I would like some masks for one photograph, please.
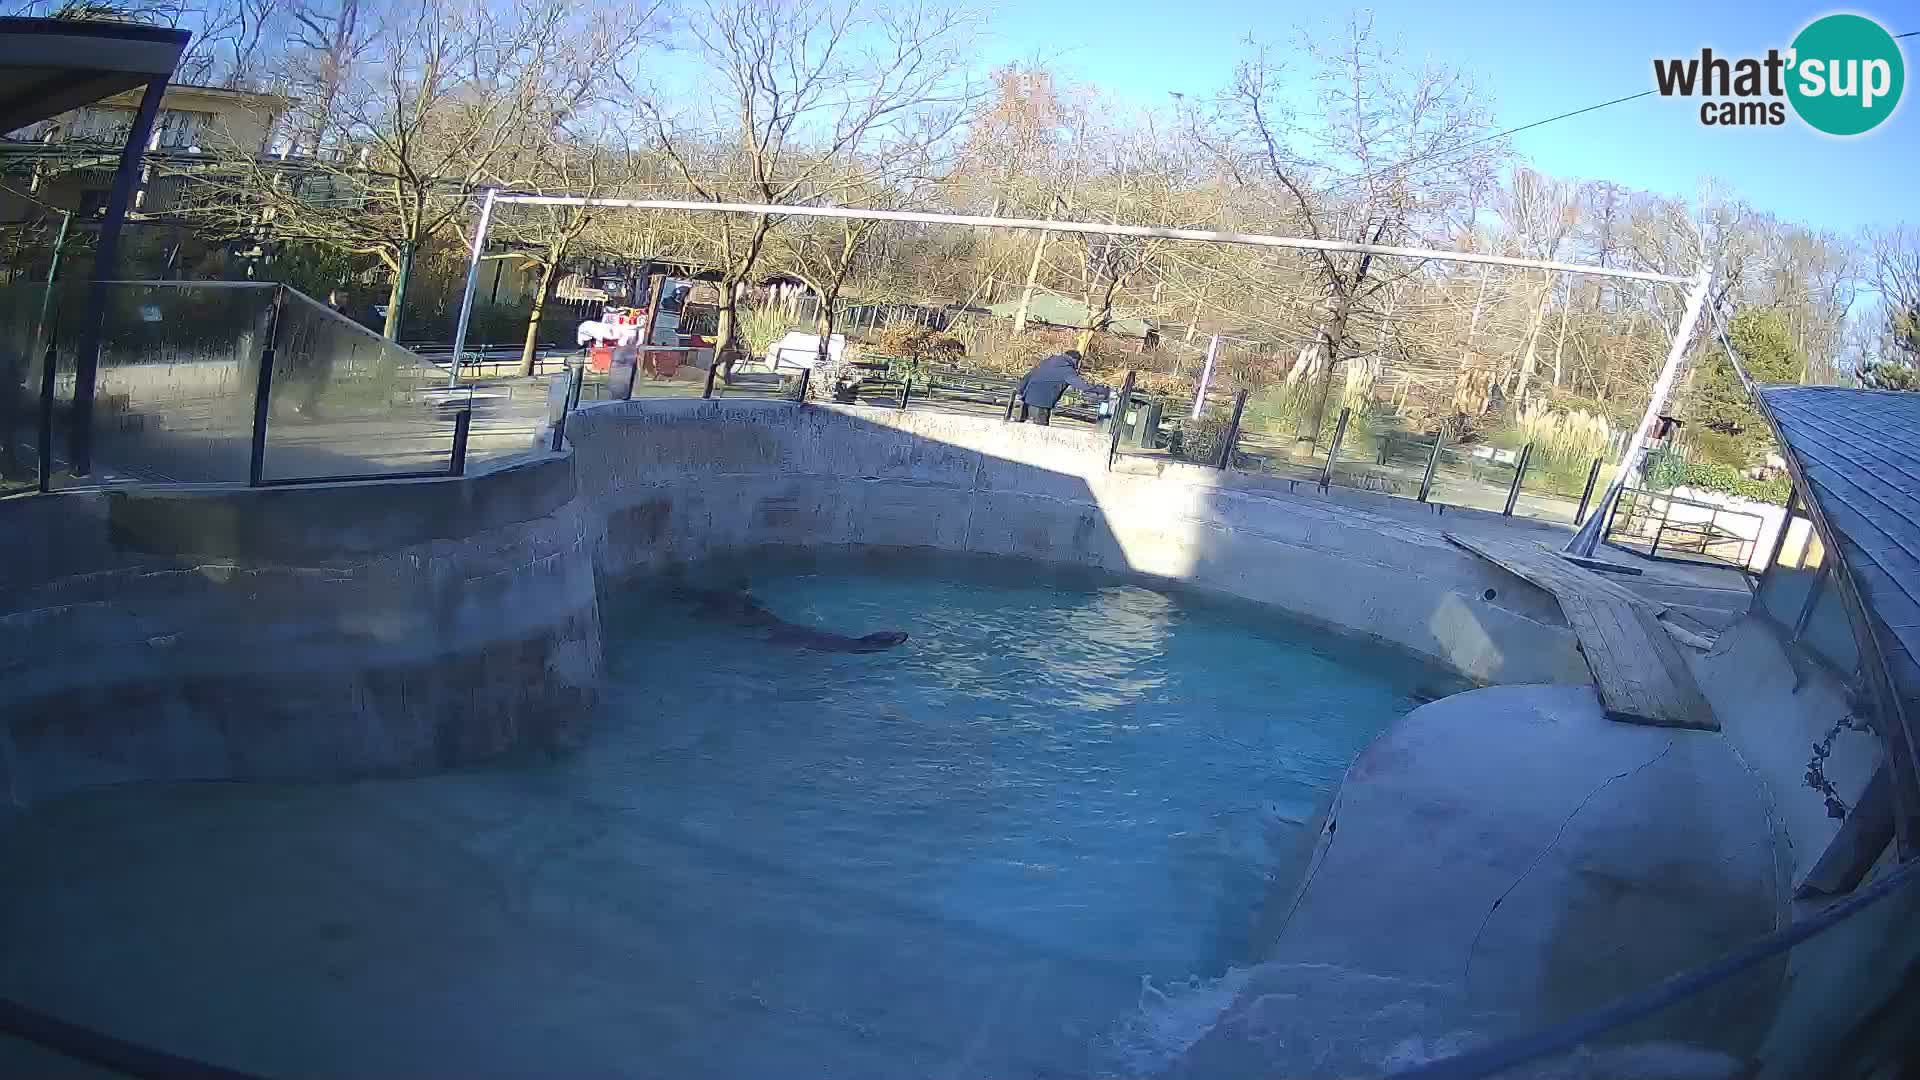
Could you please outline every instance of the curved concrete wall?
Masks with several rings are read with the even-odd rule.
[[[602,658],[591,555],[599,542],[599,521],[574,497],[570,460],[552,457],[462,479],[251,490],[226,488],[78,492],[16,501],[0,512],[0,531],[13,555],[0,582],[0,788],[18,804],[78,786],[138,779],[333,777],[449,766],[525,745],[568,741],[592,702]]]
[[[165,488],[80,492],[11,501],[0,513],[0,536],[12,556],[0,568],[0,790],[17,803],[84,785],[137,779],[327,777],[452,766],[521,746],[569,741],[592,702],[602,658],[596,595],[609,581],[763,546],[921,548],[1022,557],[1166,579],[1279,607],[1309,621],[1399,647],[1480,683],[1587,682],[1587,671],[1550,596],[1447,545],[1435,528],[1238,474],[1173,464],[1141,476],[1109,471],[1103,437],[969,416],[752,402],[666,400],[595,405],[571,419],[572,452],[459,479],[265,489]]]
[[[1399,647],[1481,683],[1587,682],[1591,677],[1551,596],[1447,544],[1436,529],[1241,474],[1174,463],[1141,475],[1108,471],[1106,438],[1089,432],[1001,423],[997,418],[855,407],[797,407],[783,402],[657,400],[596,404],[569,420],[582,498],[607,522],[598,568],[609,580],[763,545],[920,547],[1041,559],[1153,576],[1280,607],[1301,618]],[[1473,518],[1457,517],[1449,528],[1471,528]]]

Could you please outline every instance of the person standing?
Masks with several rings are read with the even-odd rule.
[[[1092,393],[1099,388],[1085,380],[1078,371],[1083,358],[1079,350],[1069,349],[1043,359],[1021,379],[1016,389],[1021,404],[1020,421],[1046,426],[1050,425],[1052,413],[1067,389],[1072,388],[1084,393]]]

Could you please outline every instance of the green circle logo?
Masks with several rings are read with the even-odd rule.
[[[1794,109],[1803,120],[1818,131],[1837,136],[1858,135],[1875,128],[1893,113],[1904,86],[1904,61],[1898,43],[1887,30],[1869,18],[1851,14],[1834,14],[1819,18],[1803,29],[1794,40],[1787,92]]]

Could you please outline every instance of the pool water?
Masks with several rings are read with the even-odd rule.
[[[1062,1077],[1141,1072],[1192,1037],[1166,1003],[1258,960],[1304,869],[1316,815],[1364,744],[1431,687],[1434,673],[1402,658],[1255,612],[1101,579],[1013,583],[977,566],[748,568],[753,594],[786,620],[849,634],[906,629],[907,644],[871,655],[802,650],[706,614],[662,588],[634,588],[606,607],[610,690],[588,746],[573,754],[419,779],[321,785],[199,784],[96,790],[35,809],[0,839],[13,881],[39,883],[0,898],[0,994],[169,1050],[269,1074],[612,1075],[675,1077]]]

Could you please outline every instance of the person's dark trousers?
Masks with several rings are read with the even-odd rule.
[[[1025,423],[1030,422],[1040,426],[1050,426],[1051,415],[1052,409],[1029,406],[1023,401],[1020,408],[1020,422]]]

